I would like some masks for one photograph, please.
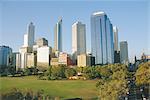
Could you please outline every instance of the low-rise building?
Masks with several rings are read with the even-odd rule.
[[[95,57],[94,57],[90,54],[86,55],[88,54],[80,54],[82,55],[78,55],[77,64],[77,66],[82,67],[95,65]]]
[[[50,62],[52,66],[58,66],[59,64],[59,58],[51,58],[51,62]]]
[[[27,66],[28,68],[35,67],[36,67],[37,63],[37,57],[36,53],[27,53]]]
[[[67,53],[61,52],[59,55],[59,64],[63,64],[67,66],[69,66],[73,65],[73,63],[70,57]]]
[[[9,65],[9,58],[12,53],[12,49],[10,47],[6,46],[0,46],[0,68],[1,66],[4,67]]]
[[[21,64],[20,68],[23,69],[25,69],[27,66],[27,55],[28,53],[32,53],[32,47],[26,47],[22,46],[19,50],[19,51],[21,55]]]

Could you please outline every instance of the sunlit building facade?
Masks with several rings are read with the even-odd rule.
[[[96,12],[92,14],[91,19],[91,46],[92,54],[95,58],[95,64],[105,64],[114,63],[114,51],[113,34],[113,27],[109,19],[105,13],[103,12]]]
[[[80,22],[75,22],[72,26],[72,48],[73,60],[76,60],[77,59],[77,55],[84,54],[86,54],[86,31],[85,24],[84,24]]]
[[[54,47],[55,51],[60,51],[61,53],[62,49],[62,19],[61,19],[56,23],[54,31]]]

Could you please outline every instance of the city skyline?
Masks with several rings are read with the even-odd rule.
[[[110,2],[110,4],[106,4],[109,2],[105,2],[99,1],[98,3],[103,3],[101,4],[95,4],[98,2],[78,2],[80,1],[76,2],[75,1],[71,2],[47,2],[49,3],[43,2],[11,2],[7,1],[7,2],[2,1],[0,6],[2,12],[0,17],[1,21],[1,26],[0,32],[2,37],[0,43],[2,45],[7,45],[14,49],[12,50],[15,51],[19,51],[19,47],[23,44],[23,35],[25,31],[26,33],[26,25],[31,21],[34,23],[35,27],[35,36],[36,36],[35,40],[40,37],[44,37],[49,41],[49,45],[53,47],[54,47],[53,43],[54,26],[59,16],[62,16],[63,20],[63,29],[62,33],[63,47],[63,51],[70,53],[71,53],[71,25],[78,20],[86,24],[87,39],[87,52],[91,51],[90,48],[91,48],[90,43],[91,39],[90,38],[91,33],[90,24],[90,17],[93,12],[98,11],[102,11],[106,12],[110,19],[113,24],[114,25],[118,27],[119,42],[122,41],[127,40],[128,42],[129,50],[129,55],[130,59],[135,57],[132,57],[136,55],[140,56],[143,50],[147,53],[149,52],[146,49],[150,48],[148,38],[149,38],[148,27],[148,3],[143,1],[125,2],[126,1],[121,2],[113,1],[115,2]],[[92,3],[91,8],[91,9],[88,10],[88,6]],[[119,10],[119,7],[123,4],[125,5]],[[27,12],[25,17],[22,11]],[[124,19],[117,19],[122,16],[124,16]],[[14,22],[17,17],[18,19],[17,23],[14,23]],[[58,7],[56,6],[61,6],[59,7],[63,9],[54,9]],[[51,10],[53,12],[50,14],[46,14]],[[68,7],[72,7],[69,10],[73,12],[69,12]],[[141,23],[137,26],[136,24],[137,22]],[[42,10],[37,11],[40,7]],[[12,17],[8,16],[12,13]],[[21,7],[20,10],[16,8]],[[145,38],[146,39],[141,39],[141,37]],[[110,5],[110,8],[106,7]],[[46,9],[48,10],[46,11],[42,11]],[[87,12],[85,12],[85,9],[87,9]],[[17,10],[14,13],[13,10]],[[130,9],[132,11],[127,11]],[[137,18],[134,18],[135,15]],[[20,14],[20,16],[16,16]],[[40,5],[38,4],[43,3]],[[133,17],[132,12],[134,15]],[[141,18],[141,20],[139,19],[138,18]],[[13,33],[13,35],[10,34]],[[82,5],[85,4],[87,5]],[[20,6],[23,5],[25,6]],[[65,6],[68,5],[67,7]],[[132,16],[127,16],[130,15]],[[6,39],[9,38],[8,40]]]

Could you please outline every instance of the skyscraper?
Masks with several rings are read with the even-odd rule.
[[[35,27],[32,22],[31,22],[28,27],[28,46],[32,47],[34,43],[34,37],[35,31]]]
[[[32,22],[31,22],[27,28],[27,34],[24,35],[24,44],[19,50],[19,52],[21,56],[19,57],[22,58],[18,61],[20,61],[20,66],[21,64],[20,68],[26,68],[27,66],[27,53],[32,53],[32,51],[34,43],[34,37],[35,27]]]
[[[103,12],[96,12],[92,14],[91,19],[91,45],[92,55],[95,56],[95,64],[101,64],[114,63],[114,52],[113,35],[113,28],[111,23],[109,19],[105,13]]]
[[[118,29],[115,25],[113,28],[114,38],[114,63],[120,63],[120,52],[118,46]]]
[[[114,49],[115,51],[119,51],[118,48],[118,29],[115,25],[113,28],[114,38]]]
[[[86,31],[85,24],[83,24],[80,22],[75,22],[72,26],[72,48],[73,60],[76,60],[77,59],[77,55],[84,54],[86,54]]]
[[[24,34],[24,45],[22,46],[27,47],[32,47],[34,43],[34,37],[35,27],[32,22],[29,24],[27,31],[27,34]]]
[[[120,62],[124,64],[128,64],[128,45],[127,41],[121,41],[120,44]]]
[[[54,31],[54,48],[56,51],[60,51],[61,53],[62,49],[62,19],[61,19],[57,22],[59,23],[56,23]]]

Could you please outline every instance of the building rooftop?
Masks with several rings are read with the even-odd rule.
[[[101,11],[97,11],[99,12],[95,12],[91,15],[95,15],[93,16],[98,15],[105,15],[105,12]]]

